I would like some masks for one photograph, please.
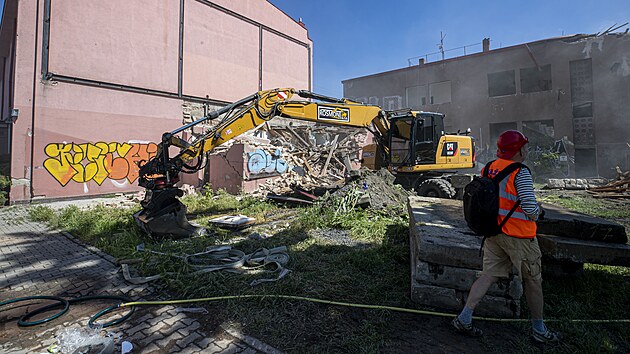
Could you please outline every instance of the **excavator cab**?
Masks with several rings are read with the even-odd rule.
[[[441,136],[443,135],[444,127],[443,119],[444,115],[437,113],[415,112],[407,111],[400,114],[394,114],[390,119],[390,129],[388,139],[388,143],[390,154],[390,158],[389,165],[393,168],[405,166],[411,166],[432,164],[436,164],[436,153]]]

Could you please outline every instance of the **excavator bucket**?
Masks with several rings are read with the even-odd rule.
[[[173,187],[157,190],[147,190],[145,198],[141,203],[143,209],[134,214],[134,218],[141,229],[155,239],[179,239],[202,235],[206,234],[206,229],[196,225],[191,224],[187,219],[186,214],[186,207],[177,197],[183,196],[183,190]]]

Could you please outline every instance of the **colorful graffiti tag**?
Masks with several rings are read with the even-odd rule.
[[[44,148],[47,158],[44,162],[44,167],[62,186],[66,186],[71,180],[80,183],[93,181],[100,185],[107,179],[116,180],[126,179],[129,183],[133,183],[138,177],[138,164],[149,159],[156,154],[157,148],[156,143],[140,143],[99,142],[95,143],[51,143]]]

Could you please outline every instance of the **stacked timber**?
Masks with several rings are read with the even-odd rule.
[[[411,263],[411,299],[422,305],[455,313],[461,310],[465,303],[471,286],[480,274],[482,267],[482,257],[479,252],[482,238],[470,232],[464,219],[461,201],[414,196],[409,198]],[[508,318],[519,318],[521,309],[520,301],[523,294],[523,288],[519,277],[513,273],[509,278],[502,279],[491,287],[476,309],[475,315]]]

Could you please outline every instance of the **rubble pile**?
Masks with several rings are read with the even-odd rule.
[[[402,206],[406,204],[409,196],[414,194],[393,183],[395,178],[388,170],[384,169],[374,171],[366,169],[360,169],[360,177],[354,179],[332,194],[334,198],[341,198],[356,191],[360,191],[366,197],[358,199],[357,204],[365,207],[369,207],[375,209],[385,209],[391,207]]]
[[[343,186],[347,177],[352,170],[360,167],[361,148],[366,144],[367,135],[364,129],[349,127],[337,127],[309,124],[277,124],[263,128],[267,138],[257,138],[250,136],[239,137],[235,142],[241,142],[245,140],[253,147],[271,151],[281,149],[282,158],[291,167],[278,178],[270,179],[260,186],[251,194],[263,197],[269,193],[276,194],[283,194],[291,192],[297,186],[306,190],[312,190],[319,187],[337,188]]]
[[[599,187],[590,188],[586,191],[592,195],[596,198],[630,198],[630,171],[621,172],[621,168],[617,167],[617,173],[618,175],[616,179],[604,185]]]

